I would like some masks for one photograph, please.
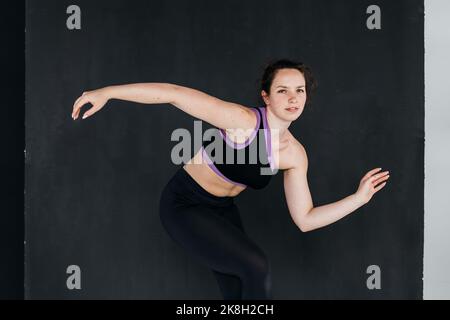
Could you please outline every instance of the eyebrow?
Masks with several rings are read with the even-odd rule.
[[[277,89],[279,87],[286,88],[288,87],[284,86],[280,85],[281,86],[277,86]],[[300,86],[299,86],[296,88],[305,87],[305,85],[304,85]]]

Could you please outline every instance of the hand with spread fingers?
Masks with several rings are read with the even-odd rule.
[[[365,204],[365,203],[369,202],[373,195],[380,190],[385,186],[390,176],[388,171],[378,172],[383,168],[376,168],[366,173],[361,180],[358,189],[356,193],[357,197]]]
[[[83,92],[83,93],[75,102],[73,106],[72,116],[73,120],[77,119],[80,113],[81,107],[87,103],[92,104],[92,107],[86,111],[83,115],[82,120],[90,116],[98,111],[103,108],[104,105],[109,101],[109,97],[105,89],[106,88],[96,89],[97,90]]]

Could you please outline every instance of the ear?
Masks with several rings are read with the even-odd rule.
[[[263,99],[266,104],[266,106],[269,102],[269,98],[267,93],[263,90],[261,91],[261,95]]]

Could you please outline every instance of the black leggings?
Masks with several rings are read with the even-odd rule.
[[[234,204],[233,197],[218,197],[206,191],[181,167],[171,179],[163,190],[160,201],[160,215],[161,221],[171,238],[189,253],[211,269],[217,280],[223,298],[227,300],[272,299],[271,292],[271,286],[270,265],[264,253],[246,234],[243,227],[238,207]]]

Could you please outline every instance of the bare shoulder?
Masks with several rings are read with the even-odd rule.
[[[289,143],[289,147],[287,148],[288,152],[286,154],[285,170],[294,169],[307,170],[308,164],[308,160],[307,153],[305,148],[293,135],[289,133],[289,137],[288,139]]]
[[[293,145],[295,154],[297,159],[296,164],[304,169],[306,169],[308,164],[308,160],[307,153],[305,148],[297,139],[293,138],[294,140]]]

